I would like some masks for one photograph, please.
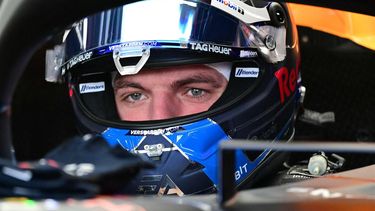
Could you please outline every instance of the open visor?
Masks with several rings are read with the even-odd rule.
[[[274,26],[269,24],[271,20],[268,5],[259,8],[250,6],[238,0],[238,6],[232,3],[228,5],[225,1],[199,1],[171,0],[160,1],[156,0],[139,1],[92,15],[74,24],[72,28],[65,33],[63,40],[63,46],[57,46],[54,51],[47,53],[47,68],[54,70],[62,68],[62,75],[66,71],[77,65],[108,54],[113,55],[119,60],[123,58],[138,58],[131,70],[125,65],[115,60],[116,66],[122,75],[134,74],[145,65],[153,49],[186,49],[194,51],[210,53],[238,58],[254,57],[260,53],[269,61],[273,63],[281,61],[285,58],[285,25]],[[134,66],[137,66],[135,71]]]

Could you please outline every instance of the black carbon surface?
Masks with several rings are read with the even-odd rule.
[[[351,141],[374,141],[375,125],[375,52],[371,50],[359,46],[350,41],[305,28],[299,28],[299,32],[301,45],[302,63],[302,76],[303,84],[307,90],[304,104],[305,108],[320,112],[334,111],[335,115],[335,122],[315,126],[300,122],[297,123],[297,139],[304,139],[330,140]]]

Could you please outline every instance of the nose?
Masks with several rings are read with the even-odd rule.
[[[162,93],[158,93],[157,95],[153,96],[153,98],[149,108],[149,116],[150,120],[158,120],[167,119],[175,117],[180,116],[180,109],[181,103],[178,103],[178,99],[177,99],[172,95],[174,94]]]

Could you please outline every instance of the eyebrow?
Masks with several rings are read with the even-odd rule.
[[[144,89],[142,85],[139,83],[134,82],[130,82],[125,79],[121,80],[117,79],[116,81],[115,79],[114,85],[114,89],[118,89],[131,87],[133,88]]]
[[[219,88],[221,85],[221,83],[213,78],[214,77],[202,75],[194,75],[187,78],[180,80],[174,81],[171,86],[174,88],[183,86],[188,84],[195,83],[206,83],[210,84],[215,88]]]
[[[210,76],[200,75],[194,75],[180,80],[174,81],[171,85],[172,88],[175,88],[194,83],[207,83],[212,85],[212,87],[217,88],[221,87],[221,83]],[[114,84],[114,88],[117,89],[126,88],[130,87],[133,88],[144,89],[144,88],[140,83],[134,82],[130,82],[125,79],[117,79]]]

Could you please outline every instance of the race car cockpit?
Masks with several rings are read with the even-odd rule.
[[[116,204],[128,205],[138,210],[192,208],[201,210],[277,208],[280,204],[298,209],[298,202],[310,207],[310,200],[322,206],[338,206],[342,201],[349,208],[366,208],[374,205],[374,194],[369,190],[374,184],[374,121],[372,80],[374,76],[368,67],[372,67],[374,54],[371,36],[345,35],[322,32],[325,26],[320,28],[302,20],[310,8],[298,8],[299,4],[264,0],[190,0],[94,1],[81,0],[73,2],[58,0],[53,2],[38,0],[18,1],[2,0],[0,4],[0,137],[0,191],[4,199],[0,204],[8,205],[7,197],[27,197],[46,207],[46,199],[58,200],[59,209],[76,208],[90,208],[84,199],[104,200]],[[307,4],[366,14],[364,19],[371,25],[374,12],[370,8],[375,4],[370,1],[343,4],[314,1]],[[128,199],[112,197],[115,195],[136,197]],[[68,204],[66,199],[78,200]]]

